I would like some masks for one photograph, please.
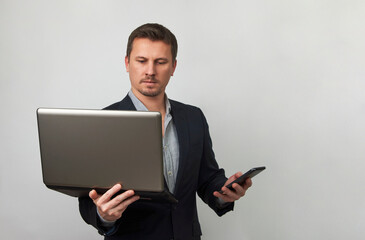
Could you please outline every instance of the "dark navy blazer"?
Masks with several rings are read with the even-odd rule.
[[[224,184],[227,179],[224,174],[224,170],[219,168],[212,149],[212,144],[206,120],[202,112],[199,108],[177,102],[170,99],[171,107],[171,111],[178,135],[180,157],[179,158],[179,165],[174,196],[180,201],[176,204],[138,201],[130,205],[123,214],[121,218],[117,221],[115,230],[110,233],[101,227],[96,211],[96,207],[89,197],[79,198],[79,207],[81,215],[86,222],[98,229],[99,233],[105,235],[105,239],[129,239],[136,240],[140,239],[147,240],[163,240],[172,239],[177,240],[200,239],[201,231],[197,213],[196,198],[196,193],[220,216],[233,209],[233,203],[221,208],[217,202],[217,198],[213,196],[213,192],[220,189]],[[121,101],[113,104],[105,108],[107,110],[136,110],[128,95]]]

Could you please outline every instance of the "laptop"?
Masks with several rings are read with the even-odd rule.
[[[49,188],[68,195],[76,197],[88,196],[89,191],[93,189],[100,193],[104,193],[114,185],[118,183],[122,184],[124,191],[131,189],[144,200],[177,203],[176,198],[165,188],[163,170],[162,135],[161,115],[157,112],[98,110],[38,108],[37,115],[43,182]]]

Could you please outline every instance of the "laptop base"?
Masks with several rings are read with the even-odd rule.
[[[49,188],[67,195],[75,197],[87,197],[89,196],[89,192],[94,189],[100,194],[106,193],[105,192],[109,189],[99,188],[90,188],[84,187],[86,188],[80,187],[61,186],[45,185]],[[161,192],[141,191],[135,191],[135,194],[140,196],[140,200],[145,201],[159,202],[172,203],[178,203],[178,200],[174,197],[172,193],[171,193],[166,190],[165,190]],[[120,194],[124,192],[126,190],[123,190],[118,192],[115,196]]]

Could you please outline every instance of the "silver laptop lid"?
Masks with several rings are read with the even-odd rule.
[[[37,112],[43,179],[44,183],[50,188],[55,189],[64,187],[73,188],[109,188],[117,183],[121,183],[124,189],[133,189],[137,191],[164,191],[162,144],[161,115],[157,112],[148,112],[101,110],[59,109],[39,108]]]

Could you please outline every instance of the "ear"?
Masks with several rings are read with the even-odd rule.
[[[125,60],[126,71],[129,72],[129,64],[128,55],[127,57],[126,55]]]
[[[173,69],[171,75],[172,76],[173,76],[177,65],[177,61],[175,58],[175,61],[173,65]]]

